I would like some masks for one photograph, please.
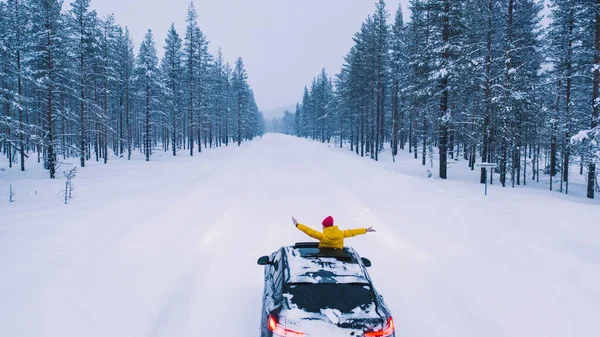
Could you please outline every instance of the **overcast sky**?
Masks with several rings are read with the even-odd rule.
[[[330,75],[337,73],[341,66],[343,58],[353,44],[352,38],[368,15],[374,12],[376,0],[195,0],[199,26],[210,42],[210,50],[214,55],[221,46],[226,60],[233,64],[239,55],[243,58],[259,108],[264,111],[294,104],[301,99],[303,88],[325,67]],[[91,0],[91,5],[102,17],[114,12],[116,21],[122,26],[128,26],[135,42],[136,52],[147,29],[152,29],[159,51],[159,56],[163,54],[164,40],[170,24],[174,22],[180,35],[184,37],[185,21],[189,0]],[[386,0],[387,6],[392,21],[399,3],[403,3],[404,18],[408,18],[408,0]],[[66,0],[65,9],[69,8],[70,0]]]

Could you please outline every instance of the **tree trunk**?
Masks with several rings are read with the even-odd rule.
[[[365,149],[365,120],[366,118],[365,113],[366,115],[364,106],[362,104],[363,108],[361,108],[362,112],[361,113],[361,123],[360,138],[361,146],[360,153],[361,157],[364,157]]]
[[[148,79],[146,79],[146,84],[145,107],[146,112],[145,117],[145,135],[144,144],[146,161],[149,161],[150,157],[150,148],[151,144],[150,135],[150,90],[149,86]]]
[[[189,99],[188,103],[189,123],[189,144],[190,156],[193,156],[194,150],[194,136],[193,138],[194,130],[194,116],[193,112],[194,96],[194,89],[193,82],[194,78],[193,73],[193,51],[192,46],[194,42],[193,37],[193,33],[191,33],[190,44],[190,49],[188,57],[189,57],[189,70],[188,68],[189,76],[188,89]]]
[[[129,65],[126,65],[126,70],[125,87],[126,91],[125,104],[125,114],[126,122],[127,140],[128,160],[131,160],[132,150],[132,133],[130,119],[130,108],[129,85]]]
[[[355,151],[358,156],[359,154],[359,148],[360,136],[359,138],[360,130],[360,112],[359,112],[356,117],[356,121],[355,140]]]
[[[507,25],[505,60],[506,67],[505,82],[505,91],[506,101],[505,103],[507,108],[511,108],[511,76],[512,64],[511,57],[512,47],[513,13],[514,0],[509,0],[508,4]],[[508,117],[505,112],[503,117],[501,154],[500,173],[500,180],[503,187],[506,185],[507,163],[508,147]]]
[[[5,95],[4,99],[5,103],[4,105],[6,120],[7,121],[6,132],[7,139],[5,141],[6,145],[3,149],[7,153],[9,164],[9,168],[12,168],[12,148],[11,131],[11,127],[12,123],[10,113],[10,103],[9,105],[10,100],[8,96],[8,84],[6,83],[6,79],[4,79],[3,87],[5,91]],[[5,64],[5,74],[8,74],[8,61]]]
[[[103,118],[103,134],[104,142],[103,146],[104,156],[104,164],[108,163],[107,162],[108,146],[108,125],[109,120],[108,111],[108,81],[107,66],[105,63],[104,68],[104,85],[103,92],[104,96],[103,105],[103,109],[104,113]],[[107,47],[106,47],[104,56],[106,61],[108,57],[107,52]],[[107,33],[105,28],[105,30],[105,36]],[[106,35],[104,39],[107,39]]]
[[[85,77],[84,73],[85,69],[84,65],[85,53],[81,51],[80,58],[80,100],[81,98],[80,107],[80,127],[81,131],[80,138],[81,136],[80,142],[81,150],[80,159],[80,163],[81,167],[85,167],[85,150],[86,146],[85,141],[85,83]],[[81,32],[80,45],[84,44],[83,43],[83,32]]]
[[[566,96],[565,105],[566,119],[564,145],[564,149],[563,178],[566,186],[565,190],[565,194],[568,194],[569,178],[570,155],[571,109],[571,97],[572,55],[572,38],[574,26],[574,9],[571,7],[569,15],[569,27],[567,51],[566,68]]]
[[[595,8],[596,12],[595,19],[595,32],[594,55],[593,89],[593,98],[592,96],[593,109],[591,127],[593,129],[598,127],[599,111],[600,106],[599,97],[600,61],[600,0],[596,0]],[[588,173],[587,197],[593,200],[594,196],[596,168],[594,162],[590,161]]]
[[[426,165],[427,145],[427,137],[428,133],[427,126],[427,120],[423,112],[422,125],[422,165],[424,166]]]
[[[46,131],[48,135],[48,146],[47,150],[48,168],[50,172],[50,178],[53,179],[55,178],[56,163],[55,162],[54,143],[53,116],[53,84],[48,84],[47,91],[47,129]],[[53,61],[51,50],[52,43],[50,37],[50,31],[47,23],[46,27],[47,31],[46,33],[47,39],[47,48],[48,48],[46,57],[47,67],[48,72],[50,73],[54,70],[54,66]]]
[[[488,11],[487,18],[488,24],[486,36],[485,68],[485,102],[483,122],[483,141],[481,155],[482,162],[486,162],[488,157],[490,140],[490,124],[492,109],[492,23],[494,4],[494,0],[488,0]],[[485,185],[486,181],[486,169],[482,166],[479,182]]]
[[[19,49],[17,52],[17,61],[18,83],[18,101],[19,121],[20,137],[19,135],[20,149],[20,155],[21,171],[25,171],[25,150],[24,135],[23,112],[22,87],[21,61],[21,55]]]
[[[405,105],[405,99],[403,98],[404,99],[400,99],[398,103],[399,107],[398,107],[400,115],[400,119],[399,124],[400,135],[399,139],[400,145],[399,144],[400,149],[404,150],[406,141],[407,141],[406,129],[405,124],[406,126],[406,120],[405,122],[406,117],[405,108],[404,103]]]
[[[442,76],[440,88],[442,95],[440,105],[440,135],[438,149],[439,147],[439,175],[441,179],[447,179],[447,157],[448,135],[448,95],[448,77],[449,55],[448,47],[450,35],[450,24],[449,20],[450,10],[450,0],[444,0],[443,30],[442,35],[444,47],[442,53],[442,68],[444,72]]]
[[[409,153],[412,153],[413,147],[412,148],[413,140],[413,119],[414,110],[410,115],[409,125],[408,144],[409,149]]]
[[[417,120],[415,119],[412,124],[412,133],[414,133],[412,137],[413,141],[412,147],[413,146],[414,148],[414,159],[418,159],[418,144],[417,129],[418,131],[417,124]]]
[[[238,146],[241,146],[241,94],[239,91],[238,94],[237,106],[238,118],[237,128],[238,133],[237,138]]]
[[[524,146],[524,152],[523,157],[524,155],[523,166],[523,185],[526,185],[527,177],[527,146]]]
[[[172,145],[171,143],[172,148],[173,156],[176,156],[177,146],[176,147],[177,141],[177,106],[175,101],[177,96],[176,93],[176,89],[175,80],[172,75],[171,80],[171,90],[173,97],[173,105],[170,107],[173,109],[172,114]],[[176,55],[172,55],[173,63],[175,60]],[[175,68],[175,64],[171,64],[171,69]]]
[[[391,144],[392,150],[392,154],[394,157],[397,156],[398,150],[399,122],[398,117],[399,119],[399,105],[398,107],[399,84],[397,79],[394,79],[394,84],[392,105],[392,115],[393,113],[392,122],[392,140]]]
[[[550,154],[550,178],[554,177],[558,173],[556,172],[557,154],[557,144],[558,122],[558,118],[560,106],[560,94],[557,95],[556,104],[555,117],[553,123],[552,134]],[[559,92],[561,87],[561,81],[559,80],[558,84]],[[552,189],[552,184],[551,187]]]

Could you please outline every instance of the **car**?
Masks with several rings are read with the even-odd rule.
[[[292,246],[284,246],[267,256],[262,256],[257,260],[258,265],[264,266],[264,285],[260,332],[262,337],[302,336],[313,337],[395,337],[394,321],[390,311],[383,298],[376,290],[366,268],[371,266],[371,261],[362,257],[351,247],[340,249],[323,249],[318,247],[318,243],[299,242]]]

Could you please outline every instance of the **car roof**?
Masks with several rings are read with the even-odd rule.
[[[322,249],[318,248],[318,244],[297,244],[293,246],[283,247],[283,251],[286,257],[285,279],[286,283],[353,283],[370,284],[369,280],[357,254],[354,249],[350,247],[346,247],[342,250],[336,249]]]

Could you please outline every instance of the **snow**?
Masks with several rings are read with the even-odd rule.
[[[283,317],[279,323],[283,325],[287,328],[295,331],[310,332],[310,336],[338,336],[342,337],[351,336],[361,336],[362,332],[351,328],[341,328],[332,324],[348,324],[358,319],[370,319],[374,321],[379,321],[379,316],[375,311],[374,303],[365,312],[361,311],[362,309],[358,308],[352,313],[343,313],[336,309],[327,308],[321,309],[320,313],[311,313],[295,308],[283,311]],[[379,330],[383,329],[382,324],[373,324],[373,330]]]
[[[443,78],[448,76],[448,72],[446,68],[444,67],[440,69],[439,74],[439,78]]]
[[[591,130],[582,130],[575,135],[571,137],[571,143],[574,144],[581,143],[587,140],[590,136]]]
[[[288,258],[289,272],[287,281],[293,283],[301,283],[305,282],[312,283],[368,283],[361,266],[357,263],[346,263],[331,257],[305,258],[300,256],[298,250],[291,248],[286,248]]]
[[[600,226],[600,202],[586,200],[583,179],[575,173],[567,195],[547,191],[547,177],[526,187],[500,188],[496,179],[485,198],[476,172],[468,170],[465,160],[449,166],[449,181],[426,177],[429,166],[424,167],[407,152],[400,152],[394,164],[389,153],[382,153],[380,162],[358,157],[346,149],[281,135],[269,134],[250,143],[211,150],[190,158],[183,153],[175,158],[157,151],[149,163],[138,153],[132,162],[111,157],[107,165],[91,162],[74,178],[76,196],[65,206],[60,194],[65,179],[50,180],[32,156],[24,174],[0,161],[0,238],[0,336],[88,337],[221,336],[258,335],[263,285],[263,267],[256,264],[257,258],[294,242],[311,240],[293,226],[291,216],[307,224],[318,225],[324,217],[331,214],[342,229],[373,225],[377,232],[345,240],[374,265],[367,270],[392,311],[399,336],[424,337],[440,336],[532,337],[596,336],[600,326]],[[9,204],[8,192],[11,183],[18,201]],[[58,172],[69,169],[64,162]]]
[[[340,322],[340,318],[343,314],[339,311],[340,310],[327,308],[328,309],[321,309],[321,314],[329,319],[329,321],[333,323],[333,324],[337,324]]]

